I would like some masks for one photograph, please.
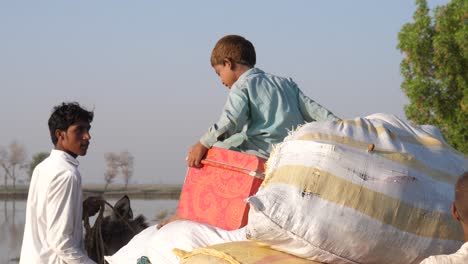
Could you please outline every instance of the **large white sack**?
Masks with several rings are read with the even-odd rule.
[[[151,263],[164,264],[176,264],[180,262],[179,257],[174,254],[172,250],[175,248],[190,251],[202,247],[229,242],[246,241],[245,228],[231,231],[224,230],[216,227],[187,220],[173,221],[158,230],[155,226],[151,226],[139,233],[125,246],[113,255],[104,257],[109,264],[131,264],[136,263],[138,258],[145,256],[149,258]]]
[[[104,257],[108,264],[132,264],[137,263],[137,260],[143,256],[146,256],[146,248],[148,247],[148,243],[155,235],[158,230],[157,230],[156,226],[150,226],[132,238],[128,243],[128,244],[123,247],[113,255]]]
[[[448,146],[436,128],[429,126],[414,127],[394,116],[377,114],[364,118],[331,122],[316,122],[305,125],[286,138],[284,142],[276,147],[268,162],[265,181],[256,195],[247,199],[251,205],[247,233],[250,238],[268,243],[274,248],[312,260],[329,263],[417,263],[427,256],[454,252],[462,245],[463,232],[457,222],[451,217],[450,207],[454,194],[453,186],[458,176],[468,169],[468,163],[464,156]]]

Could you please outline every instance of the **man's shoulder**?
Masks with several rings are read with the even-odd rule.
[[[451,255],[437,255],[435,256],[431,256],[423,260],[420,264],[460,264],[465,262],[459,262],[464,260],[457,256]]]
[[[53,177],[56,176],[61,175],[64,177],[68,177],[76,175],[78,172],[77,167],[63,159],[62,159],[58,157],[50,156],[47,158],[39,164],[37,166],[35,170],[37,170],[40,174],[44,173],[48,174]]]
[[[465,262],[468,258],[468,242],[465,242],[460,249],[456,252],[452,254],[446,255],[439,255],[431,256],[425,259],[420,263],[423,264],[452,264],[465,263]]]

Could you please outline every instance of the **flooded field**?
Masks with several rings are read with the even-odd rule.
[[[17,263],[21,248],[22,239],[24,228],[26,205],[26,200],[0,200],[0,263]],[[143,214],[151,225],[157,224],[161,220],[175,212],[179,200],[169,199],[131,199],[131,206],[135,216]],[[113,205],[117,199],[109,199],[108,201]]]

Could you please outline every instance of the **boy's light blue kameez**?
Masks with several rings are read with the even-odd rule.
[[[228,98],[218,122],[212,125],[199,141],[206,147],[217,146],[228,148],[234,147],[238,150],[268,158],[272,145],[282,142],[287,135],[289,131],[306,122],[340,120],[334,114],[303,94],[294,81],[290,78],[283,78],[266,73],[257,68],[252,68],[241,75],[231,88]]]

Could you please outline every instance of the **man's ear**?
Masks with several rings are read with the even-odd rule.
[[[55,135],[58,141],[61,139],[63,140],[64,138],[64,132],[66,132],[59,129],[56,129],[55,131]]]
[[[455,202],[453,202],[451,206],[451,211],[454,218],[458,221],[460,221],[460,217],[456,207]]]

